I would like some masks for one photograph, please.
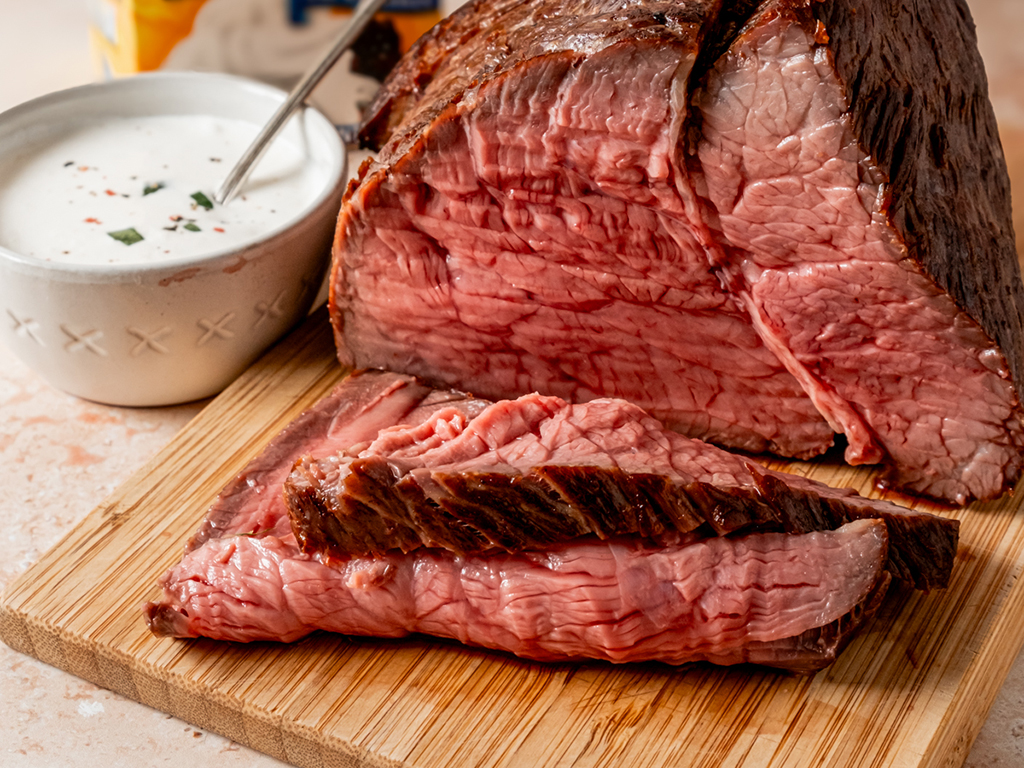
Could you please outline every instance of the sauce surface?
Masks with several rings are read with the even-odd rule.
[[[213,203],[214,193],[260,128],[246,121],[202,115],[161,115],[84,121],[63,134],[35,140],[0,161],[0,244],[16,253],[54,262],[77,264],[147,264],[208,254],[251,241],[289,222],[314,200],[327,182],[327,173],[283,134],[273,142],[235,198],[224,207]]]

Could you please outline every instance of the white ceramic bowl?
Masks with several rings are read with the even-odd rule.
[[[319,289],[326,269],[346,173],[346,151],[332,123],[309,107],[293,117],[285,131],[297,145],[308,147],[309,160],[327,169],[327,182],[315,199],[287,223],[253,241],[218,252],[150,265],[82,265],[58,263],[21,255],[0,247],[0,339],[20,358],[57,388],[84,398],[114,405],[153,406],[184,402],[213,395],[233,380],[263,351],[306,315]],[[0,156],[16,150],[40,130],[71,123],[81,116],[120,116],[200,114],[243,119],[261,126],[286,96],[280,90],[242,78],[220,74],[158,73],[84,86],[41,97],[0,114]]]

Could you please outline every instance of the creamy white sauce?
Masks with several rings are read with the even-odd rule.
[[[233,201],[207,209],[191,196],[198,191],[212,203],[215,191],[260,129],[247,121],[200,115],[170,115],[102,119],[75,125],[64,135],[37,140],[0,160],[0,244],[16,253],[51,261],[76,264],[145,264],[203,255],[251,241],[293,220],[327,184],[326,172],[285,136],[277,137]],[[133,229],[143,238],[129,245],[109,234]]]

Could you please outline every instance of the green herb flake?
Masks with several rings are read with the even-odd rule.
[[[165,185],[161,182],[146,185],[143,190],[143,196],[145,196],[156,192],[161,189],[163,189]]]
[[[200,206],[207,210],[211,210],[213,207],[213,203],[203,192],[194,192],[190,197]]]
[[[114,239],[127,245],[131,245],[144,239],[142,235],[134,228],[129,228],[125,229],[106,233]]]
[[[184,229],[193,232],[198,232],[202,229],[192,222],[188,222],[182,226]]]

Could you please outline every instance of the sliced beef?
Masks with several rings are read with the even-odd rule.
[[[889,583],[884,568],[887,529],[882,522],[864,520],[833,531],[800,535],[754,534],[737,539],[712,539],[654,550],[623,542],[590,542],[540,553],[462,558],[439,549],[348,560],[336,566],[298,557],[295,548],[275,538],[212,541],[209,553],[193,552],[171,573],[164,607],[149,609],[152,629],[182,637],[212,636],[237,641],[296,639],[318,628],[353,635],[400,637],[419,632],[543,661],[589,658],[620,662],[657,660],[673,664],[702,661],[728,665],[747,661],[809,672],[830,663],[849,634],[841,625],[859,625]]]
[[[961,503],[1000,495],[1019,479],[1024,434],[1018,389],[1024,371],[1023,292],[1013,241],[1008,182],[969,12],[963,0],[765,0],[761,2],[578,0],[490,0],[465,6],[423,38],[393,71],[368,113],[364,136],[382,147],[347,193],[339,221],[331,288],[332,320],[342,363],[402,370],[499,400],[536,391],[578,403],[609,396],[632,401],[674,430],[732,447],[805,458],[823,452],[841,432],[850,463],[887,463],[891,482],[907,490]]]
[[[923,589],[946,586],[956,552],[958,523],[765,468],[749,460],[668,430],[633,404],[607,398],[573,406],[558,398],[531,395],[495,403],[472,417],[457,409],[440,409],[419,425],[384,429],[370,444],[342,452],[301,458],[283,487],[294,533],[304,551],[344,558],[353,555],[381,555],[393,549],[442,548],[461,555],[546,549],[589,534],[604,539],[627,535],[668,543],[689,535],[724,536],[741,531],[781,531],[797,533],[836,528],[855,519],[874,518],[891,523],[889,572]]]
[[[721,664],[748,662],[806,672],[828,665],[878,604],[893,576],[919,581],[925,588],[947,583],[958,524],[777,473],[665,430],[633,406],[602,401],[570,407],[549,397],[524,398],[527,407],[483,401],[462,392],[432,389],[414,378],[381,371],[355,373],[280,434],[219,497],[179,563],[161,578],[162,598],[144,608],[150,629],[160,636],[293,641],[317,629],[397,638],[418,631],[540,660],[595,658],[613,661],[658,660],[675,664],[701,660]],[[545,465],[564,489],[582,466],[608,470],[594,499],[605,504],[615,482],[629,493],[631,475],[640,476],[625,458],[643,444],[660,473],[696,472],[720,508],[700,507],[705,518],[687,532],[651,528],[659,518],[637,498],[633,507],[618,501],[595,517],[572,492],[579,511],[602,523],[599,531],[577,531],[537,546],[463,553],[417,541],[404,553],[399,545],[371,555],[304,552],[292,531],[284,500],[282,460],[302,456],[298,466],[380,450],[396,460],[423,462],[426,455],[442,456],[449,481],[477,466],[510,477],[512,452],[556,454],[529,436],[546,423],[546,439],[576,431],[573,440],[555,439],[551,444],[591,458],[591,464]],[[368,540],[401,539],[405,532],[382,516],[383,526],[352,518],[339,521]],[[584,435],[576,425],[538,414],[571,415],[579,408],[596,409]],[[513,509],[504,523],[508,531],[532,526],[527,516]],[[730,528],[735,515],[772,520],[760,527]],[[922,567],[915,539],[933,548],[931,569]],[[646,527],[616,524],[631,517],[647,519]],[[633,443],[623,439],[622,426],[633,428]],[[612,467],[604,457],[614,454],[623,468]],[[501,460],[484,443],[495,439]],[[778,500],[776,511],[757,496]]]
[[[302,413],[277,436],[219,493],[198,530],[189,541],[185,551],[196,549],[209,540],[229,536],[287,535],[289,528],[287,515],[280,489],[297,459],[313,451],[322,456],[367,444],[383,429],[398,423],[415,423],[439,409],[462,408],[467,415],[475,415],[490,403],[453,390],[435,390],[411,377],[385,372],[356,372],[308,411]]]

